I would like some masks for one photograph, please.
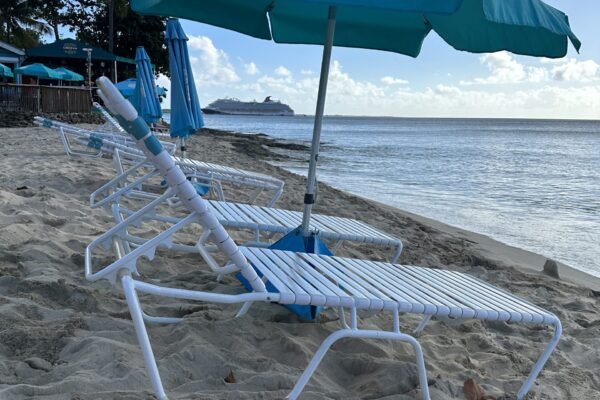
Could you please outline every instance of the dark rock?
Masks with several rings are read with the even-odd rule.
[[[554,278],[559,279],[560,279],[558,265],[556,261],[549,259],[547,259],[543,267],[543,272],[547,275]]]
[[[32,357],[25,360],[25,362],[31,367],[29,368],[40,370],[47,372],[51,370],[52,369],[52,365],[47,361],[37,357]]]

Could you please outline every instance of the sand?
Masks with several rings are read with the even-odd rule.
[[[87,195],[114,174],[108,159],[67,159],[54,131],[40,128],[0,129],[0,399],[147,399],[153,397],[122,291],[106,282],[88,283],[83,276],[84,247],[112,225],[108,211],[87,206]],[[560,265],[561,281],[539,273],[546,258],[504,245],[486,237],[452,227],[340,191],[320,183],[317,211],[364,220],[404,241],[406,248],[400,262],[467,272],[528,299],[558,315],[564,327],[563,338],[531,392],[529,399],[600,399],[600,281]],[[278,305],[256,304],[245,317],[233,319],[238,307],[173,301],[140,296],[148,314],[186,317],[181,324],[148,328],[165,386],[171,399],[284,399],[320,342],[339,326],[336,314],[326,310],[315,323],[302,322]],[[488,394],[505,399],[512,398],[551,334],[550,329],[499,322],[470,321],[462,324],[434,320],[419,338],[424,350],[433,399],[464,399],[463,383],[472,377]],[[416,371],[409,347],[382,341],[346,340],[335,344],[306,389],[301,399],[419,399]],[[265,162],[278,158],[268,151],[277,146],[263,137],[207,134],[189,140],[190,156],[270,174],[286,180],[286,190],[276,206],[300,210],[304,179]],[[231,293],[244,292],[236,281],[228,277],[218,284],[198,256],[159,251],[155,260],[139,263],[143,280],[172,286]],[[344,246],[339,255],[383,260],[390,250],[363,246]],[[363,327],[390,327],[388,314],[361,318]],[[402,325],[407,332],[419,322],[416,316],[403,316]],[[235,383],[224,382],[231,372]]]

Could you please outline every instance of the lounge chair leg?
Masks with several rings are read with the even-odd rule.
[[[553,336],[551,340],[546,347],[539,359],[538,359],[528,377],[519,390],[517,394],[517,400],[523,400],[529,391],[534,382],[552,353],[556,347],[560,339],[562,332],[562,326],[559,320],[557,318],[554,325],[555,329]]]
[[[331,346],[338,340],[345,338],[367,338],[374,339],[395,340],[409,343],[415,349],[419,381],[422,393],[422,398],[426,400],[430,399],[428,386],[426,369],[422,350],[420,345],[416,339],[406,334],[401,333],[370,330],[348,329],[344,329],[335,332],[328,336],[318,349],[291,392],[286,398],[292,400],[297,399]]]
[[[416,335],[420,334],[423,331],[427,324],[430,320],[432,316],[430,315],[425,315],[417,327],[414,329],[413,334]]]
[[[400,241],[399,241],[395,252],[391,258],[390,261],[392,264],[396,263],[396,262],[401,255],[403,250],[403,243]]]
[[[331,251],[335,255],[341,246],[343,241],[339,240],[334,243],[334,244]]]
[[[241,317],[247,313],[250,307],[253,303],[251,302],[247,302],[245,303],[244,303],[236,315],[235,318]]]
[[[139,300],[135,291],[134,282],[130,275],[124,275],[122,278],[122,284],[124,292],[129,309],[135,329],[138,341],[140,345],[145,362],[149,377],[151,381],[155,395],[161,400],[168,400],[163,388],[155,358],[151,346],[144,322],[143,314],[140,305]]]

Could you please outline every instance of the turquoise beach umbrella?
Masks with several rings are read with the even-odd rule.
[[[60,68],[55,68],[54,71],[58,72],[62,76],[61,80],[68,81],[84,81],[84,76],[68,69],[63,67],[58,67]]]
[[[130,99],[134,95],[136,84],[136,78],[129,78],[125,80],[117,83],[115,85],[119,91],[125,98]],[[159,97],[165,97],[167,91],[164,87],[156,86],[156,91]]]
[[[170,19],[167,23],[165,38],[169,52],[169,65],[171,77],[171,106],[170,129],[171,137],[177,137],[181,139],[182,155],[185,156],[185,139],[192,134],[198,129],[204,126],[200,105],[197,94],[187,46],[188,39],[177,19]]]
[[[28,76],[32,76],[43,79],[60,80],[62,79],[62,74],[44,65],[45,64],[36,63],[14,69],[14,73]]]
[[[13,73],[9,67],[4,65],[0,63],[0,77],[6,77],[10,78],[14,77]]]
[[[154,78],[154,74],[149,57],[144,48],[141,46],[136,48],[136,74],[135,87],[131,101],[138,112],[147,123],[156,123],[162,116],[162,112]]]
[[[424,40],[431,31],[435,31],[442,39],[457,50],[480,53],[504,50],[523,55],[557,58],[566,56],[569,40],[577,51],[582,44],[571,30],[567,15],[539,0],[253,0],[131,0],[132,9],[141,14],[180,17],[225,28],[259,38],[281,43],[320,44],[324,46],[311,149],[302,225],[299,233],[295,231],[274,244],[274,248],[323,252],[317,233],[309,229],[311,211],[315,201],[316,173],[332,46],[336,46],[384,50],[415,57],[419,55]],[[305,318],[314,318],[319,311],[306,307],[302,310],[293,310]],[[525,397],[521,392],[519,398]]]

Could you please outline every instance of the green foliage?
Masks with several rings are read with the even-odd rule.
[[[114,4],[114,53],[120,56],[134,58],[136,46],[144,46],[156,68],[156,73],[168,73],[168,53],[164,41],[164,33],[166,25],[166,18],[141,16],[133,12],[129,6],[129,0],[112,0]],[[110,0],[62,0],[65,6],[64,23],[71,31],[76,33],[77,39],[108,50],[109,24],[108,12]]]
[[[48,34],[51,30],[49,25],[38,19],[38,0],[0,0],[0,39],[11,44],[16,47],[24,48],[39,45],[41,35]]]

